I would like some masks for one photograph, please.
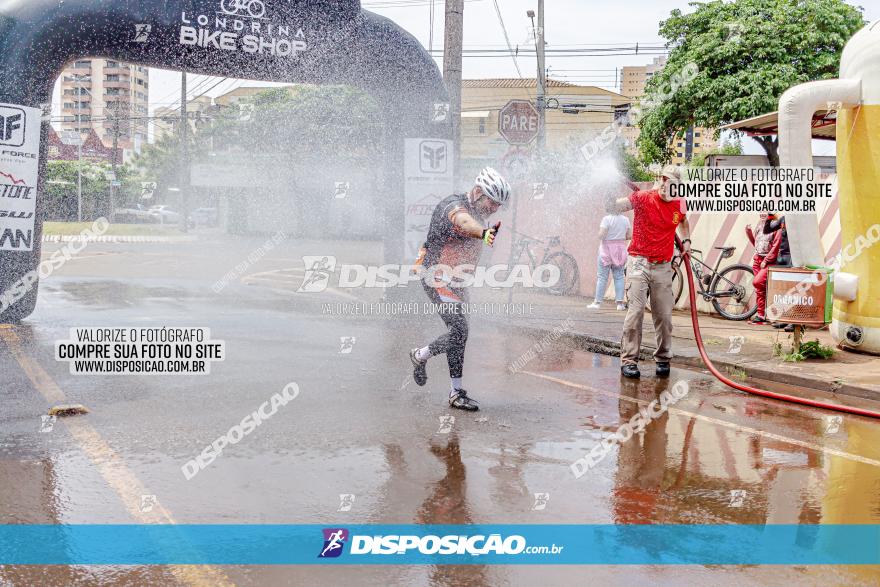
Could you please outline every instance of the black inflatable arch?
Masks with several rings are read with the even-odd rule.
[[[54,81],[69,62],[86,57],[106,58],[143,65],[210,75],[289,83],[344,84],[357,87],[374,96],[384,109],[386,143],[384,181],[385,190],[385,255],[388,262],[404,262],[404,139],[408,137],[450,138],[449,122],[432,123],[432,105],[448,101],[441,74],[425,49],[408,33],[384,17],[362,10],[357,0],[0,0],[0,102],[34,107],[51,102]],[[0,294],[39,265],[43,182],[46,157],[48,122],[43,122],[33,250],[28,252],[0,251]],[[0,322],[15,322],[31,314],[36,303],[37,284],[23,297],[0,313]]]

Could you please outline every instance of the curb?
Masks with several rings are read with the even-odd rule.
[[[880,398],[876,390],[846,383],[842,385],[812,377],[751,366],[747,363],[739,363],[710,355],[713,364],[723,371],[729,371],[731,367],[744,372],[747,377],[804,388],[825,394],[832,398],[843,396],[876,401]],[[568,341],[581,350],[613,356],[620,356],[620,345],[619,341],[581,333],[567,333],[558,338]],[[676,355],[672,361],[673,365],[688,367],[706,371],[706,367],[698,353],[697,356]],[[550,329],[533,326],[511,324],[507,322],[496,321],[501,326],[532,335],[546,335],[554,331]],[[640,353],[640,360],[653,360],[652,351],[647,351],[643,348]]]
[[[44,235],[41,240],[45,243],[70,242],[91,242],[114,243],[140,243],[144,242],[155,243],[169,243],[194,242],[199,239],[195,236],[159,236],[137,235],[103,235],[88,237],[84,237],[81,235]]]

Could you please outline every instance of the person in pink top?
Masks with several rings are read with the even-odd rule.
[[[600,241],[597,264],[598,276],[594,302],[587,307],[593,309],[599,309],[604,298],[608,283],[609,273],[613,274],[617,310],[625,310],[624,296],[625,292],[624,270],[627,262],[627,243],[632,237],[632,229],[629,219],[622,214],[618,213],[614,205],[608,205],[606,209],[607,215],[603,217],[600,225],[599,234]]]

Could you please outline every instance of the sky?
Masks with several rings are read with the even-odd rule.
[[[612,3],[595,0],[546,0],[545,33],[548,48],[573,48],[579,45],[640,46],[662,45],[663,41],[658,34],[658,25],[674,9],[689,11],[687,0],[625,0]],[[506,48],[504,28],[512,46],[527,47],[531,23],[525,12],[537,9],[537,0],[496,0],[464,0],[464,48]],[[590,57],[570,57],[549,54],[547,61],[551,77],[583,85],[594,85],[614,90],[615,69],[627,65],[643,65],[651,62],[652,55],[637,54]],[[364,8],[390,18],[413,35],[427,48],[430,42],[430,0],[361,0]],[[464,56],[463,77],[467,79],[490,77],[519,77],[515,60],[523,77],[534,77],[537,69],[535,55],[523,55],[514,59],[509,54],[497,57]],[[178,104],[180,95],[180,72],[150,69],[150,109]],[[235,87],[267,84],[240,80],[230,80],[215,85],[221,79],[191,74],[188,78],[191,98],[214,86],[206,95],[217,96]],[[443,49],[444,1],[436,0],[434,4],[433,48]],[[860,3],[868,20],[880,19],[880,0],[864,0]],[[834,154],[833,142],[817,142],[816,154]],[[762,153],[761,148],[748,139],[744,145],[749,153]],[[503,30],[496,9],[496,4],[504,24]],[[437,56],[438,67],[442,68],[442,58]]]

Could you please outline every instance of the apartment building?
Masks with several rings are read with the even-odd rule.
[[[149,78],[147,68],[105,59],[83,59],[75,62],[64,69],[60,78],[62,130],[86,134],[93,129],[105,145],[112,146],[116,137],[119,148],[128,151],[139,151],[142,145],[146,145],[149,116]]]
[[[167,134],[177,135],[179,131],[180,111],[179,107],[160,107],[155,110],[153,120],[153,141],[157,141]],[[204,122],[213,111],[212,97],[207,96],[199,96],[187,101],[187,114],[191,131],[196,132],[199,128],[199,124]]]
[[[689,161],[698,154],[707,154],[711,152],[717,147],[717,143],[714,139],[714,130],[700,127],[690,127],[685,133],[684,137],[671,139],[673,151],[672,164],[681,165]],[[621,93],[634,100],[642,98],[645,94],[647,82],[666,65],[666,56],[654,57],[652,63],[641,66],[626,66],[622,68],[621,85]],[[635,153],[635,145],[640,132],[639,127],[627,127],[624,131],[624,136],[630,149]]]

